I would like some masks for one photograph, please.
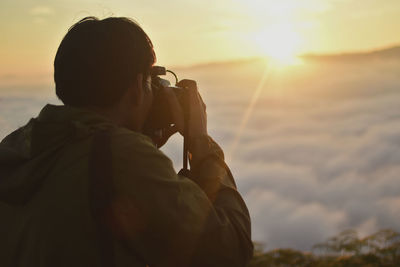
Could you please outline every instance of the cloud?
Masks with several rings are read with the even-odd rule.
[[[33,17],[33,23],[38,24],[42,24],[46,23],[48,18],[53,15],[55,14],[54,9],[48,6],[36,6],[29,10],[29,12]]]
[[[54,9],[48,6],[38,6],[31,8],[29,12],[31,15],[38,16],[46,16],[53,15],[54,13]]]
[[[253,239],[267,244],[269,248],[286,247],[309,250],[313,244],[320,242],[345,229],[354,228],[364,235],[383,228],[391,228],[400,232],[400,210],[399,201],[400,185],[397,181],[400,170],[400,112],[398,105],[400,98],[399,61],[387,59],[366,63],[349,61],[323,62],[307,62],[302,66],[288,68],[281,72],[276,71],[265,85],[239,143],[238,147],[229,164],[250,210],[253,224]],[[209,126],[224,149],[228,151],[234,139],[244,113],[261,76],[263,65],[259,62],[248,62],[235,66],[211,67],[209,80],[203,70],[191,69],[185,76],[197,76],[202,86],[209,112]]]
[[[322,239],[327,235],[335,234],[336,229],[341,227],[346,220],[346,213],[338,209],[331,209],[319,203],[315,202],[305,204],[295,201],[289,199],[272,191],[260,190],[255,189],[246,199],[249,206],[252,207],[251,213],[253,222],[253,239],[264,243],[269,249],[279,247],[303,248],[312,246],[314,240],[318,240]]]

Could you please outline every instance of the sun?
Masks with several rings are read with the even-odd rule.
[[[299,61],[296,56],[299,52],[300,38],[298,34],[288,25],[282,24],[276,24],[255,33],[252,39],[254,42],[261,55],[271,59],[281,65],[292,65]]]

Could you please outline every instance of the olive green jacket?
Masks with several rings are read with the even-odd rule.
[[[207,158],[197,159],[195,154],[191,164],[191,179],[177,175],[169,158],[154,146],[151,139],[139,133],[114,125],[105,118],[89,111],[65,106],[46,105],[36,118],[3,139],[0,146],[0,266],[217,266],[245,266],[252,255],[253,248],[250,236],[250,220],[248,211],[223,160],[223,152],[210,137],[198,138],[196,145],[206,151]],[[96,137],[99,132],[109,137],[107,145]]]

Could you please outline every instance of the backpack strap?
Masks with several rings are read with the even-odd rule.
[[[112,158],[110,142],[110,133],[104,129],[95,133],[94,135],[89,162],[89,191],[90,211],[95,223],[97,240],[102,259],[101,266],[108,267],[115,267],[115,255],[111,230],[107,224],[107,215],[114,196],[114,188],[112,180]]]

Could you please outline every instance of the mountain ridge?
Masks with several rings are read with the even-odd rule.
[[[381,58],[384,59],[391,58],[400,59],[400,44],[385,48],[371,50],[369,51],[352,52],[317,54],[319,53],[308,53],[296,56],[301,59],[308,60],[348,60],[354,60],[377,59]],[[205,68],[210,67],[214,67],[228,65],[233,65],[247,63],[265,59],[261,57],[250,57],[248,58],[243,58],[227,60],[206,62],[202,63],[197,63],[189,65],[179,65],[173,66],[173,69],[179,70],[184,69]]]
[[[359,59],[384,58],[399,58],[400,60],[400,45],[396,45],[398,46],[392,46],[387,48],[371,50],[372,51],[350,52],[339,53],[327,54],[315,54],[311,53],[298,56],[304,59],[352,59],[350,60]]]

